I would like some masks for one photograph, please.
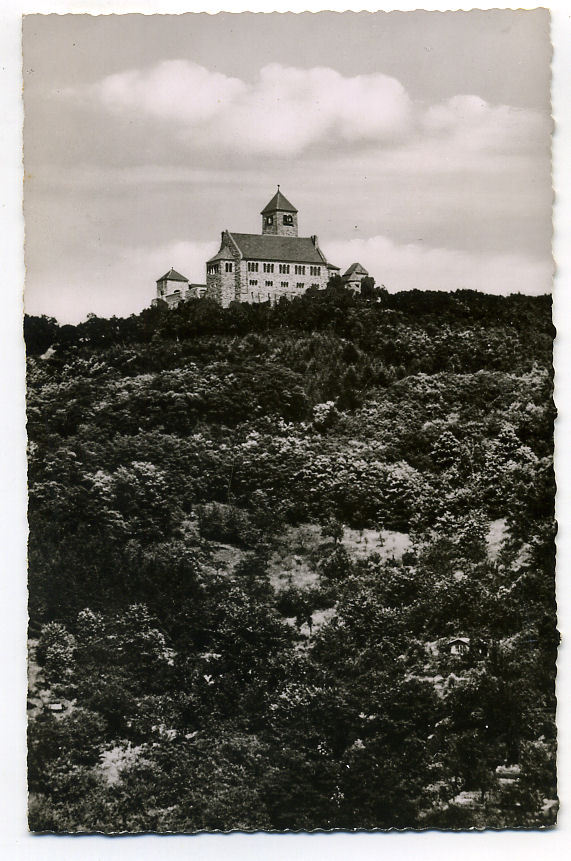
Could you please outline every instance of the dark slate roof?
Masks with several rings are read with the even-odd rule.
[[[365,276],[369,274],[366,269],[359,263],[355,262],[348,268],[343,277],[346,278],[354,274],[363,275]]]
[[[278,190],[272,199],[261,212],[261,214],[271,213],[277,211],[283,211],[297,213],[298,211],[284,196],[279,189]]]
[[[171,268],[167,273],[157,280],[157,284],[160,281],[171,281],[188,282],[188,278],[182,275],[175,270]]]
[[[212,257],[206,263],[211,263],[216,262],[222,260],[233,260],[234,256],[230,249],[227,245],[223,244],[220,250]]]
[[[314,264],[326,264],[327,262],[324,256],[310,237],[294,237],[237,233],[230,234],[239,248],[244,258],[248,260],[265,260]]]

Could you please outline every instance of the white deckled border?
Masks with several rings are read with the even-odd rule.
[[[277,835],[268,834],[246,835],[151,836],[112,838],[100,836],[71,837],[31,836],[27,833],[25,785],[25,637],[26,615],[25,558],[25,447],[23,348],[21,336],[23,265],[23,224],[21,198],[21,77],[20,22],[23,13],[129,13],[226,12],[320,11],[324,5],[308,0],[233,2],[220,3],[173,0],[160,4],[146,0],[68,0],[0,0],[0,279],[2,307],[0,318],[0,561],[1,590],[0,649],[2,672],[0,704],[1,753],[0,856],[13,861],[36,859],[43,861],[122,859],[183,859],[253,861],[365,859],[398,859],[500,861],[512,857],[522,861],[547,857],[552,861],[568,857],[571,833],[571,647],[567,641],[571,636],[571,459],[569,455],[571,424],[571,173],[567,168],[571,146],[571,9],[568,0],[551,0],[553,52],[553,112],[556,124],[554,143],[554,183],[556,191],[554,254],[557,265],[555,289],[556,359],[556,399],[559,415],[556,431],[557,456],[558,578],[559,627],[564,637],[559,659],[558,695],[560,820],[557,829],[545,832],[425,833]],[[351,11],[410,10],[419,9],[447,11],[446,4],[399,2],[394,4],[358,3]],[[481,2],[477,8],[537,8],[541,3],[502,4]],[[340,12],[348,10],[348,1],[331,0],[326,9]],[[452,4],[453,9],[470,10],[474,4]]]

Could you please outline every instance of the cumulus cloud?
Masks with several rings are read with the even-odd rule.
[[[447,138],[457,145],[473,150],[490,151],[515,154],[535,149],[539,146],[549,147],[550,122],[548,118],[536,111],[519,109],[506,105],[491,105],[476,95],[457,95],[441,103],[430,106],[421,117],[421,125],[427,135],[439,138]]]
[[[414,103],[398,79],[379,73],[347,77],[328,67],[296,68],[275,63],[264,66],[255,81],[250,83],[211,70],[186,59],[162,61],[147,69],[134,69],[107,76],[82,92],[68,91],[83,98],[94,99],[106,109],[117,114],[168,123],[168,132],[194,147],[279,157],[298,155],[314,146],[365,145],[375,144],[394,149],[404,142],[428,140],[451,151],[464,150],[515,154],[549,144],[550,121],[540,113],[501,105],[492,105],[475,95],[457,95],[441,103],[425,106]]]
[[[317,143],[388,142],[398,140],[409,130],[413,116],[412,103],[401,82],[382,73],[345,77],[333,69],[322,67],[303,69],[271,64],[262,68],[256,81],[250,84],[212,71],[186,60],[163,61],[147,70],[131,70],[109,76],[91,86],[86,95],[97,100],[112,112],[170,122],[169,131],[177,130],[189,142],[202,147],[210,147],[273,155],[297,154]]]
[[[227,108],[240,96],[246,92],[247,87],[241,80],[211,71],[197,64],[183,60],[163,61],[147,70],[134,69],[108,76],[93,86],[92,91],[104,106],[115,112],[131,111],[140,112],[159,121],[197,125],[206,122]]]
[[[479,254],[445,248],[425,247],[415,243],[400,245],[383,236],[374,236],[369,238],[323,243],[324,250],[330,260],[344,269],[357,260],[375,277],[377,284],[382,284],[392,292],[413,289],[445,290],[468,289],[497,294],[520,293],[535,295],[551,292],[553,268],[551,261],[515,254]]]

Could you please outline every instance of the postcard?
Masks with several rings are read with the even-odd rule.
[[[555,687],[557,650],[553,437],[552,232],[550,18],[547,9],[447,12],[131,15],[25,15],[23,29],[27,396],[29,509],[29,825],[31,832],[63,834],[547,829],[557,818]]]

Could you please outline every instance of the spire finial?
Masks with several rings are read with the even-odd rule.
[[[277,184],[277,188],[279,192],[280,189],[280,184]]]

